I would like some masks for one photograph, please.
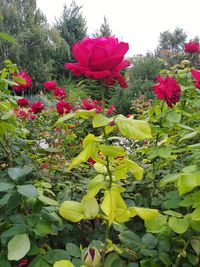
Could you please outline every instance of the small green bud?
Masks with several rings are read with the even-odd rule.
[[[89,248],[86,252],[84,256],[84,261],[86,266],[89,267],[97,267],[99,265],[101,258],[101,256],[97,248],[93,247],[94,248]]]

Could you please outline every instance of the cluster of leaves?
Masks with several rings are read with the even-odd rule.
[[[162,70],[162,75],[170,75],[180,82],[182,91],[181,101],[171,109],[163,102],[157,100],[145,106],[142,98],[132,103],[138,112],[128,118],[122,115],[106,115],[104,99],[101,113],[97,113],[96,109],[88,110],[79,109],[63,116],[59,116],[55,109],[46,109],[39,114],[35,120],[18,119],[12,110],[17,107],[16,101],[19,97],[13,96],[8,87],[18,82],[24,81],[18,77],[11,81],[12,74],[18,70],[9,60],[6,64],[0,73],[0,186],[0,218],[1,240],[0,266],[59,267],[101,266],[110,267],[182,266],[187,267],[199,265],[200,247],[199,225],[200,217],[200,182],[199,159],[200,148],[199,141],[199,120],[200,90],[195,88],[191,75],[190,61],[183,61],[167,70]],[[131,151],[127,145],[127,139],[131,144]]]

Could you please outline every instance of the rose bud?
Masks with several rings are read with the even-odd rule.
[[[86,252],[84,256],[84,261],[86,266],[89,267],[95,267],[99,265],[101,258],[100,254],[97,248],[93,247],[94,248],[89,248]]]

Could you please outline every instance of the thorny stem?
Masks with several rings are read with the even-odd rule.
[[[111,189],[112,183],[112,174],[110,170],[110,163],[109,158],[110,157],[106,156],[106,165],[108,173],[109,179],[109,189]],[[102,96],[102,114],[105,115],[105,94],[104,96],[105,88],[104,86],[101,82],[100,87],[100,88]],[[106,228],[105,240],[109,239],[109,235],[110,229],[109,223],[107,221]],[[103,127],[103,134],[105,141],[106,144],[108,144],[108,139],[105,129],[105,127]]]
[[[111,188],[112,184],[112,175],[110,169],[110,163],[109,158],[110,157],[106,156],[106,165],[108,173],[109,179],[109,189]],[[104,91],[105,89],[103,85],[101,83],[100,87],[102,95],[102,112],[104,116],[105,114],[105,100]],[[108,144],[108,140],[107,135],[105,130],[105,126],[103,129],[103,134],[105,139],[105,143]]]

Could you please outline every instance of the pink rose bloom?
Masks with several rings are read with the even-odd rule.
[[[27,108],[29,106],[30,102],[29,100],[25,98],[22,98],[18,100],[17,103],[20,107],[24,107]]]
[[[175,105],[178,101],[179,102],[181,94],[181,90],[180,86],[176,80],[169,76],[168,76],[165,78],[161,76],[157,76],[156,81],[157,79],[158,84],[152,86],[153,91],[157,94],[157,98],[160,99],[164,99],[169,107],[172,108],[173,106],[174,103]]]
[[[184,51],[187,53],[198,53],[200,48],[199,43],[195,41],[190,41],[190,42],[185,44],[184,47]]]
[[[71,109],[71,104],[68,102],[61,101],[57,102],[56,106],[57,112],[61,115],[65,114],[70,113]]]
[[[43,85],[45,89],[51,90],[55,90],[57,86],[55,81],[50,80],[45,82],[44,83]]]
[[[45,108],[43,103],[38,101],[39,102],[34,102],[31,106],[31,111],[35,114],[37,114],[40,113],[43,109],[44,111],[44,107]]]
[[[15,76],[16,78],[20,78],[24,80],[24,83],[16,82],[16,85],[12,86],[12,89],[17,92],[25,91],[27,88],[31,87],[32,83],[32,79],[31,78],[25,71],[26,70],[22,70],[18,73],[14,73],[13,75],[13,79]]]
[[[83,75],[89,78],[96,80],[103,80],[104,84],[111,85],[118,82],[122,88],[126,88],[128,86],[124,78],[120,73],[122,69],[130,65],[130,63],[126,60],[124,60],[124,56],[129,48],[128,43],[123,42],[119,42],[117,38],[113,37],[103,37],[99,38],[85,38],[81,41],[79,41],[72,46],[72,52],[77,62],[78,63],[69,63],[65,64],[65,68],[69,69],[74,75],[78,76]]]

